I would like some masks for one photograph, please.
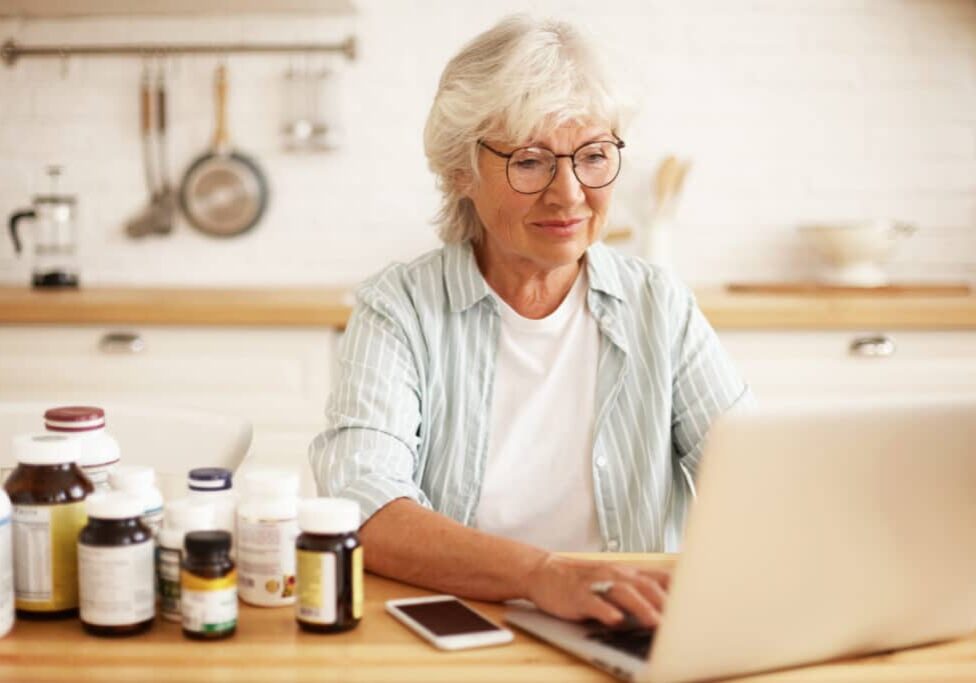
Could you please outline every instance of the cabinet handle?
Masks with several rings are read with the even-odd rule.
[[[145,348],[145,343],[140,334],[132,332],[108,332],[103,335],[98,344],[98,349],[105,353],[122,354],[134,354],[142,352]]]
[[[849,349],[852,355],[867,357],[887,357],[893,355],[896,349],[893,339],[886,335],[880,334],[881,335],[868,336],[855,338],[851,343]]]

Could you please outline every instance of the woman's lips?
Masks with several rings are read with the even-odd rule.
[[[574,235],[577,231],[579,227],[583,225],[586,219],[582,218],[576,218],[567,220],[555,220],[537,221],[532,223],[533,226],[544,231],[548,234],[558,237],[568,237]]]
[[[571,227],[585,220],[581,218],[574,218],[576,219],[562,220],[539,221],[535,222],[533,224],[541,227],[564,228]]]

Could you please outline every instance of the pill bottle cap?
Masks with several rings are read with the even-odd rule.
[[[152,467],[139,465],[116,465],[109,474],[109,481],[112,488],[124,491],[142,491],[155,486],[155,472]]]
[[[45,426],[47,430],[62,432],[81,432],[104,428],[106,422],[103,408],[92,406],[63,406],[49,409],[44,414]]]
[[[128,492],[120,491],[113,491],[102,493],[97,493],[87,497],[85,503],[86,514],[91,518],[116,520],[138,518],[144,511],[141,499]]]
[[[193,491],[214,491],[227,490],[232,488],[232,474],[230,470],[224,468],[214,467],[208,467],[206,468],[196,468],[191,470],[188,474],[188,488]]]
[[[314,534],[343,534],[357,531],[360,524],[360,511],[358,502],[353,500],[341,498],[317,498],[301,501],[299,508],[299,526],[302,531]]]
[[[20,434],[13,438],[13,454],[16,461],[23,464],[34,465],[50,465],[77,462],[81,454],[78,441],[66,435],[47,433]]]
[[[223,530],[199,530],[186,533],[184,542],[187,553],[191,555],[210,555],[229,552],[231,544],[231,534]]]
[[[280,468],[261,468],[248,469],[241,477],[244,496],[281,497],[297,497],[300,485],[298,472]]]

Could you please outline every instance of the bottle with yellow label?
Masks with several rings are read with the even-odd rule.
[[[77,547],[78,535],[87,522],[84,500],[95,488],[77,464],[80,454],[77,440],[59,434],[28,434],[13,438],[13,453],[18,465],[6,482],[5,489],[13,505],[12,523],[15,566],[14,575],[16,611],[19,618],[50,619],[77,616],[79,605]]]
[[[237,577],[235,566],[229,555],[231,544],[231,534],[223,530],[209,530],[188,532],[184,540],[185,554],[181,574],[180,594],[183,633],[188,639],[213,640],[232,636],[236,630],[238,610]]]
[[[297,586],[296,619],[303,630],[322,633],[340,632],[355,628],[361,619],[363,603],[363,567],[362,550],[357,533],[360,522],[359,504],[355,501],[337,498],[319,498],[300,502],[299,525],[302,532],[296,540],[296,580]]]

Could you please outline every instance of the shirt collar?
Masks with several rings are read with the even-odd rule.
[[[468,240],[464,242],[444,245],[444,277],[451,312],[459,312],[467,309],[484,298],[490,296],[491,292],[478,267],[472,246]],[[586,252],[589,285],[589,289],[601,292],[622,301],[624,298],[622,285],[609,250],[603,243],[598,241],[591,245]]]
[[[472,247],[469,241],[459,243],[447,244],[444,248],[444,277],[451,312],[458,312],[468,309],[483,298],[490,296],[490,289],[479,270]]]
[[[624,291],[616,265],[608,247],[601,241],[597,241],[590,246],[586,252],[589,283],[589,288],[611,296],[620,301],[624,301]]]

